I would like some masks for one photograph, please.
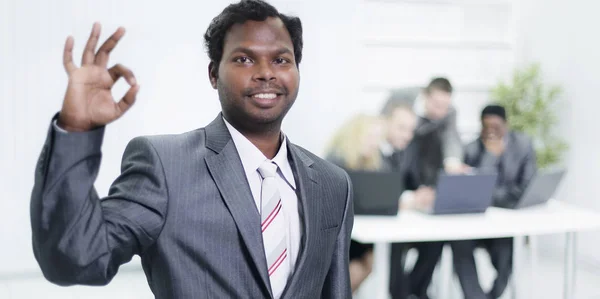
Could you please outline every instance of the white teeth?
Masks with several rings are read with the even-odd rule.
[[[277,95],[273,93],[259,93],[261,94],[256,94],[252,96],[258,98],[263,99],[274,99]]]

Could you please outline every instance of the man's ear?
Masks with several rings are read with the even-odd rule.
[[[215,66],[215,63],[211,61],[208,66],[208,73],[210,82],[213,89],[217,89],[217,84],[218,72]]]

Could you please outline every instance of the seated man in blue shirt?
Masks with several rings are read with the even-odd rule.
[[[501,106],[491,105],[484,108],[481,115],[482,129],[480,137],[465,148],[465,163],[480,172],[498,172],[498,180],[496,188],[493,194],[493,205],[497,207],[512,208],[516,205],[528,184],[536,172],[536,158],[531,139],[520,133],[509,131],[505,109]],[[505,290],[512,271],[512,262],[513,242],[512,238],[501,238],[497,239],[471,240],[451,242],[454,259],[454,266],[462,287],[465,299],[480,299],[499,298]],[[498,273],[491,291],[485,294],[479,283],[473,253],[473,251],[477,246],[482,246],[488,251],[493,265]]]

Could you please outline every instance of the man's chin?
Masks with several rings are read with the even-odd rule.
[[[277,113],[273,111],[266,111],[261,113],[257,113],[250,115],[250,120],[254,123],[260,125],[270,125],[278,123],[281,123],[283,116],[281,113]]]
[[[249,115],[251,119],[255,120],[257,123],[268,124],[280,121],[284,118],[286,110],[279,107],[274,107],[269,109],[257,109],[253,111],[249,111]]]

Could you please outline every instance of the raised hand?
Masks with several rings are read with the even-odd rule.
[[[500,138],[494,137],[490,137],[492,138],[487,138],[483,140],[484,145],[487,151],[495,155],[496,156],[501,156],[505,149],[504,141]]]
[[[131,70],[120,64],[107,68],[110,53],[115,47],[126,31],[121,27],[109,38],[104,42],[97,52],[95,50],[97,46],[101,29],[100,24],[95,23],[85,48],[82,59],[81,67],[77,68],[73,61],[74,40],[70,35],[66,40],[63,57],[63,63],[69,78],[67,89],[58,121],[59,126],[68,131],[87,131],[108,124],[122,116],[134,103],[139,90],[139,86]],[[122,76],[131,87],[119,102],[115,101],[111,93],[111,89]]]

